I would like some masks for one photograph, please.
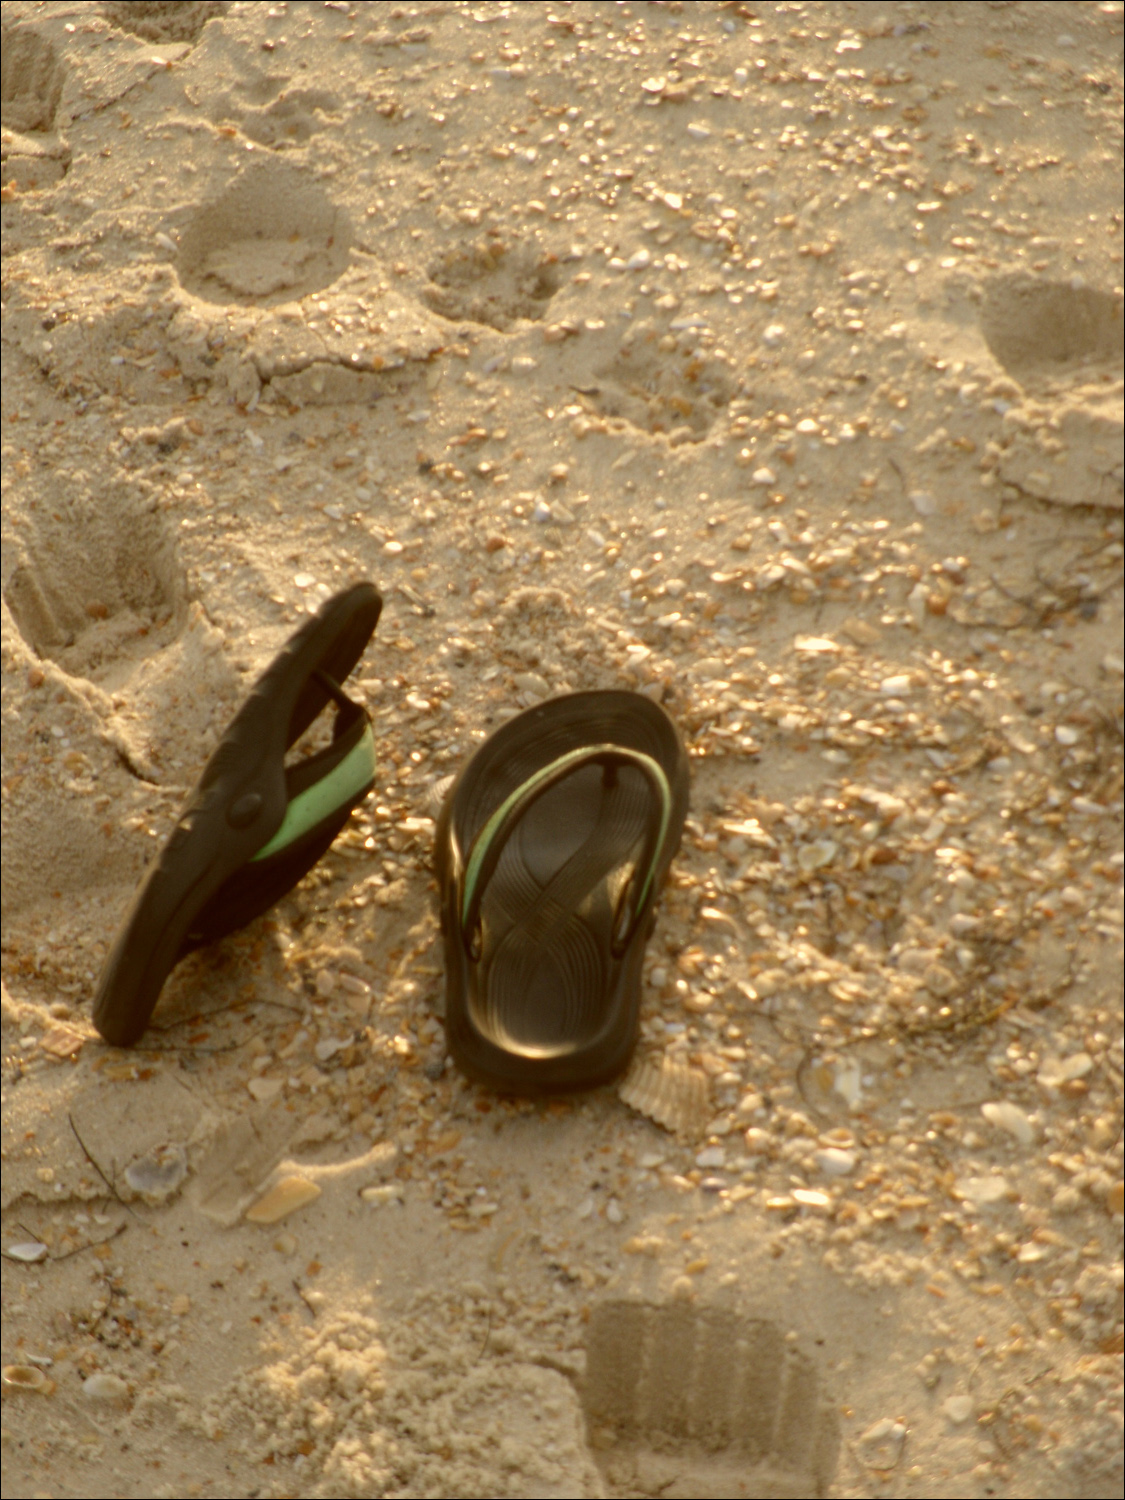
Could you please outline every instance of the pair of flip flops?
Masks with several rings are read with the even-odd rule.
[[[637,1034],[643,952],[655,921],[655,903],[679,843],[688,805],[688,764],[680,735],[664,710],[640,694],[608,691],[567,694],[510,719],[477,750],[453,781],[438,820],[435,851],[445,952],[447,1037],[452,1054],[465,1073],[509,1092],[535,1092],[592,1087],[616,1075],[628,1061]],[[341,690],[375,630],[383,602],[372,584],[360,583],[331,598],[294,636],[252,690],[207,765],[166,846],[144,877],[102,971],[94,1003],[94,1022],[107,1042],[128,1047],[143,1035],[169,971],[188,953],[241,927],[273,905],[318,861],[375,782],[374,742],[367,713]],[[330,703],[336,708],[331,745],[287,768],[284,757]]]

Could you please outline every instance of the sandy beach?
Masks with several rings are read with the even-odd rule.
[[[1122,3],[1057,3],[38,3],[4,0],[2,98],[3,1495],[140,1496],[1120,1496],[1122,1481],[1122,409]],[[691,812],[647,951],[640,1046],[624,1081],[574,1098],[508,1100],[464,1079],[447,1055],[432,842],[446,779],[509,716],[562,691],[629,688],[664,704],[691,754]],[[93,988],[135,887],[249,686],[321,601],[360,578],[380,588],[384,614],[349,687],[375,724],[378,783],[321,863],[264,918],[179,964],[136,1048],[106,1047],[91,1022]]]

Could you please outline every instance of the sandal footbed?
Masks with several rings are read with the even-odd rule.
[[[446,970],[446,1029],[451,1052],[463,1072],[508,1092],[546,1092],[596,1086],[623,1070],[637,1036],[644,950],[655,919],[654,902],[679,843],[688,800],[688,762],[679,734],[666,712],[644,696],[625,692],[589,692],[552,699],[511,719],[478,749],[450,788],[439,819],[436,844]],[[662,768],[671,792],[672,817],[655,859],[655,878],[635,931],[618,959],[612,954],[614,925],[629,873],[655,806],[642,772],[625,764],[611,777],[602,765],[586,764],[530,807],[504,849],[481,902],[482,949],[475,961],[461,925],[460,875],[478,834],[498,807],[539,770],[574,749],[610,744],[650,756]]]

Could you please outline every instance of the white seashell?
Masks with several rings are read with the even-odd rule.
[[[1063,1059],[1048,1057],[1043,1059],[1038,1071],[1038,1081],[1041,1087],[1047,1090],[1057,1089],[1065,1084],[1085,1077],[1093,1069],[1093,1060],[1086,1052],[1080,1052]]]
[[[709,1093],[706,1075],[698,1070],[658,1055],[649,1055],[636,1058],[618,1089],[619,1097],[629,1106],[670,1131],[688,1136],[701,1134],[710,1116]]]
[[[7,1246],[5,1253],[9,1258],[28,1263],[35,1263],[45,1260],[48,1254],[48,1248],[45,1244],[38,1242],[23,1242]]]
[[[822,839],[800,846],[797,855],[797,864],[801,871],[806,874],[831,864],[837,855],[839,846],[831,839]]]
[[[998,1203],[1006,1199],[1011,1190],[1008,1181],[1000,1174],[991,1174],[987,1176],[975,1176],[958,1179],[954,1185],[955,1194],[978,1208]]]

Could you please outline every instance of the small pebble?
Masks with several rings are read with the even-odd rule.
[[[397,1183],[370,1186],[361,1190],[360,1196],[363,1201],[374,1207],[382,1206],[394,1202],[400,1202],[404,1196],[404,1190],[401,1184]]]
[[[828,1147],[817,1151],[814,1155],[814,1160],[821,1171],[830,1176],[843,1176],[853,1172],[858,1158],[854,1152],[834,1147]]]
[[[954,1185],[955,1192],[974,1206],[979,1208],[996,1204],[1005,1200],[1011,1191],[1010,1186],[1006,1178],[999,1174],[992,1174],[987,1176],[973,1176],[957,1179]]]
[[[255,1101],[261,1103],[267,1103],[279,1096],[284,1087],[284,1080],[277,1078],[263,1078],[259,1077],[247,1080],[247,1090]]]
[[[1035,1130],[1030,1118],[1020,1107],[1009,1101],[985,1102],[981,1107],[981,1113],[989,1123],[1013,1136],[1021,1146],[1028,1146],[1035,1140]]]
[[[726,1158],[724,1149],[720,1146],[706,1147],[695,1155],[695,1164],[702,1168],[713,1168],[726,1166]]]
[[[942,1410],[951,1424],[955,1426],[961,1426],[970,1419],[975,1409],[975,1404],[971,1396],[964,1394],[951,1395],[943,1404]]]
[[[829,1195],[820,1190],[814,1189],[793,1188],[792,1193],[792,1199],[803,1206],[818,1209],[829,1209],[832,1205],[832,1200]]]
[[[118,1376],[107,1372],[96,1372],[83,1381],[83,1393],[88,1399],[96,1401],[120,1401],[128,1396],[129,1388],[127,1382]]]
[[[874,1469],[888,1471],[896,1467],[900,1460],[907,1433],[905,1425],[891,1418],[884,1418],[872,1424],[860,1437],[857,1445],[864,1462]]]

